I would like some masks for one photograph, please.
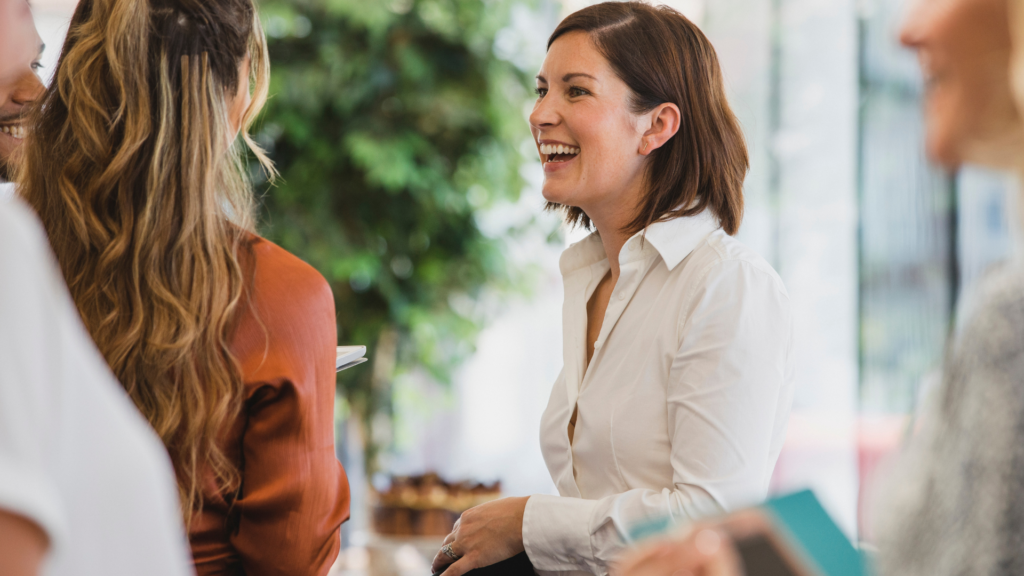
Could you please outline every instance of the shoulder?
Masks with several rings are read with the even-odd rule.
[[[320,273],[307,263],[271,241],[261,237],[254,236],[251,241],[252,254],[255,260],[257,274],[268,276],[276,276],[283,273],[291,276],[293,280],[309,283],[326,285],[326,281]]]
[[[333,315],[334,303],[332,291],[326,279],[315,269],[307,263],[270,241],[259,237],[254,237],[251,243],[252,275],[251,297],[255,300],[257,307],[265,313],[302,315],[314,312],[318,314],[325,313],[329,307],[329,317],[333,324]]]
[[[713,287],[717,290],[727,290],[728,286],[750,288],[742,294],[755,294],[759,293],[773,296],[788,302],[789,298],[788,292],[781,278],[771,265],[758,254],[740,241],[718,229],[699,243],[680,267],[688,270],[683,274],[692,275],[692,281],[688,282],[693,288],[693,293],[706,292]]]
[[[255,236],[241,256],[248,279],[246,297],[232,342],[232,350],[241,365],[247,383],[256,385],[254,391],[267,382],[287,380],[296,385],[307,386],[317,382],[316,375],[328,368],[332,368],[337,338],[334,302],[329,284],[314,268],[270,241]]]
[[[974,295],[974,301],[970,306],[969,315],[964,318],[956,344],[960,351],[977,360],[997,363],[1024,358],[1024,266],[1018,263],[1001,267],[987,275]]]

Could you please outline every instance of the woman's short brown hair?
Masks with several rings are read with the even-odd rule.
[[[654,7],[640,2],[603,2],[583,9],[565,18],[550,36],[548,48],[561,36],[576,31],[586,32],[618,76],[632,91],[632,109],[635,114],[647,113],[662,103],[674,103],[681,110],[681,125],[676,135],[649,156],[646,191],[631,222],[625,227],[628,233],[636,233],[655,222],[699,214],[709,207],[717,217],[724,231],[731,235],[737,232],[743,216],[743,183],[748,167],[748,157],[743,135],[738,122],[727,102],[720,68],[714,48],[699,28],[677,11],[665,6]],[[590,226],[590,219],[581,208],[549,204],[549,208],[565,208],[568,223]]]

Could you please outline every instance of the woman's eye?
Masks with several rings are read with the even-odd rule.
[[[577,87],[571,87],[569,90],[569,97],[577,97],[582,96],[588,94],[587,90]]]
[[[535,88],[535,93],[536,93],[538,97],[543,98],[546,94],[548,90],[545,88]]]
[[[42,63],[37,61],[38,62],[34,62],[30,65],[32,70],[37,72],[43,68],[43,67]]]

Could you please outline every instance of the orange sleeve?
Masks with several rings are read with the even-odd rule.
[[[249,313],[238,328],[237,337],[242,349],[239,357],[246,384],[245,422],[241,445],[242,486],[232,514],[237,523],[230,538],[247,576],[326,575],[339,552],[339,526],[349,517],[349,487],[347,477],[335,454],[334,433],[336,323],[333,297],[329,285],[315,270],[270,242],[262,241],[256,245],[256,265],[252,295],[254,315]]]

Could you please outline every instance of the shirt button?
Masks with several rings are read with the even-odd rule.
[[[594,345],[595,350],[599,349],[600,348],[602,344],[600,341],[596,341]]]
[[[623,289],[623,291],[620,291],[618,297],[620,300],[624,300],[626,297],[626,293]]]

